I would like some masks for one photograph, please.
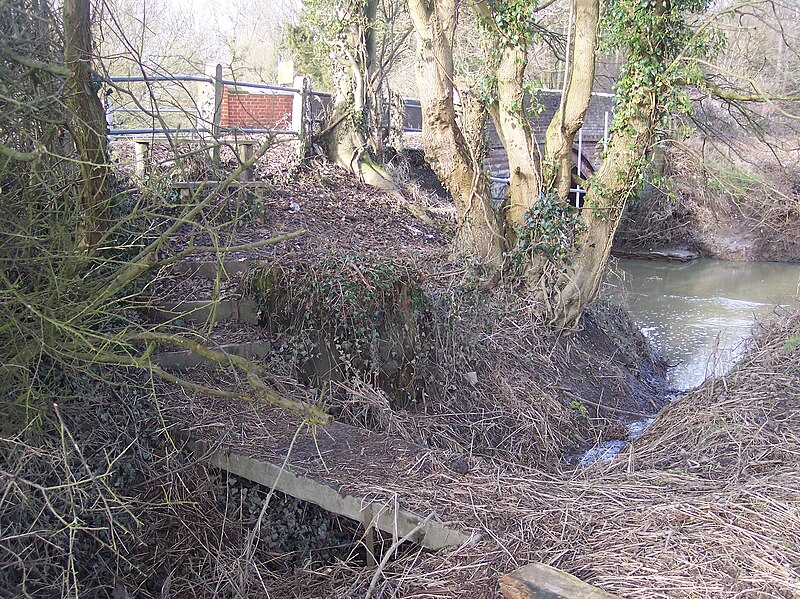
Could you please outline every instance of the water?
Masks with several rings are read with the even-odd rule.
[[[709,376],[725,374],[742,355],[756,319],[765,319],[777,306],[792,304],[800,293],[800,264],[762,263],[736,263],[706,259],[701,259],[688,263],[680,263],[642,260],[619,260],[617,275],[609,276],[606,284],[627,303],[634,318],[659,352],[671,365],[667,376],[676,389],[686,390],[698,386]],[[609,461],[618,455],[632,440],[641,435],[654,418],[627,423],[628,439],[604,442],[586,451],[579,459],[580,466],[585,467],[596,461]]]
[[[579,457],[579,466],[586,467],[597,461],[610,461],[620,453],[632,441],[641,435],[654,420],[654,418],[648,418],[648,419],[626,423],[628,434],[627,440],[618,440],[606,441],[587,450]]]
[[[737,263],[706,259],[702,259],[687,263],[679,263],[639,260],[619,260],[619,277],[611,277],[609,282],[625,299],[633,315],[645,334],[671,365],[667,375],[677,389],[690,389],[702,383],[708,376],[724,374],[742,355],[756,319],[764,319],[779,305],[791,304],[800,293],[800,264],[764,263]]]

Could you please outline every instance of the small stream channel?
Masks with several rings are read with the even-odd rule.
[[[708,376],[724,374],[741,358],[755,322],[767,318],[776,306],[791,304],[800,293],[800,264],[768,263],[742,263],[705,259],[684,263],[626,259],[619,261],[618,272],[608,278],[607,285],[629,308],[635,320],[656,349],[669,362],[668,379],[677,390],[688,390],[700,385]],[[583,466],[598,460],[609,460],[619,453],[629,441],[609,441],[587,451],[580,460]],[[640,435],[653,419],[628,423],[630,440]]]

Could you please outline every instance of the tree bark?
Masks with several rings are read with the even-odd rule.
[[[617,131],[611,139],[605,160],[590,181],[582,214],[586,227],[586,232],[567,272],[556,283],[551,294],[549,317],[552,326],[566,331],[575,330],[584,311],[597,296],[608,262],[614,237],[628,196],[639,180],[646,161],[647,154],[652,144],[657,116],[657,94],[653,91],[640,101],[639,112],[640,116],[629,120],[628,127]]]
[[[532,135],[524,89],[524,76],[527,65],[527,47],[504,46],[496,71],[498,87],[498,104],[492,111],[495,125],[499,132],[508,156],[510,180],[509,195],[509,204],[505,216],[512,242],[515,241],[515,232],[525,224],[525,214],[529,206],[536,201],[542,190],[542,181],[540,168],[541,157]]]
[[[381,129],[382,121],[381,98],[382,83],[384,77],[376,55],[376,34],[375,30],[378,4],[377,0],[368,0],[364,3],[351,5],[342,31],[332,45],[333,52],[339,72],[338,83],[333,100],[333,109],[328,120],[328,126],[321,140],[329,158],[367,183],[385,191],[396,192],[397,188],[392,178],[377,162],[382,152]]]
[[[599,15],[599,0],[574,0],[574,40],[568,72],[565,76],[568,82],[559,107],[548,128],[545,140],[545,161],[554,166],[553,180],[547,182],[548,187],[555,190],[559,197],[566,201],[572,185],[572,176],[573,144],[576,133],[581,128],[590,103],[594,80],[595,66],[595,56]]]
[[[457,120],[454,102],[452,42],[456,23],[456,6],[454,0],[442,0],[429,4],[424,0],[409,0],[408,5],[417,39],[417,60],[416,73],[423,118],[422,138],[427,159],[440,180],[452,195],[458,216],[457,249],[481,258],[491,269],[502,265],[504,242],[501,227],[492,204],[489,183],[482,166],[472,153]]]
[[[70,114],[72,136],[79,157],[81,175],[79,193],[81,206],[84,214],[84,243],[90,248],[94,248],[108,227],[108,182],[109,169],[107,153],[105,115],[92,80],[92,50],[90,0],[63,0],[64,61],[69,73],[66,84],[65,102]]]

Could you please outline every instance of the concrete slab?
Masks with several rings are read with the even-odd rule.
[[[254,301],[239,299],[224,299],[216,302],[209,300],[204,300],[173,302],[166,302],[147,310],[148,317],[155,322],[165,322],[180,319],[186,322],[197,323],[231,321],[235,321],[247,324],[258,324],[258,306]]]
[[[367,522],[387,533],[402,537],[420,527],[410,540],[426,548],[434,550],[450,546],[456,546],[478,539],[477,534],[469,534],[450,528],[439,521],[405,509],[389,501],[381,501],[365,496],[350,495],[330,484],[311,476],[296,474],[282,465],[251,457],[235,451],[216,451],[209,454],[210,463],[216,467],[235,475],[277,490],[293,497],[313,503],[332,513],[344,516],[360,522]],[[196,455],[207,455],[209,447],[205,441],[190,441],[190,446]]]
[[[187,370],[202,365],[214,365],[213,361],[187,350],[183,351],[165,352],[152,355],[150,360],[160,367],[172,370]],[[267,341],[259,340],[244,343],[228,344],[210,348],[224,353],[249,359],[268,355],[271,350],[271,344]]]
[[[176,263],[170,267],[170,273],[177,276],[194,277],[208,280],[212,280],[216,279],[218,271],[223,278],[232,276],[247,271],[250,267],[250,261],[246,259],[240,260],[208,261],[190,261],[186,260]]]

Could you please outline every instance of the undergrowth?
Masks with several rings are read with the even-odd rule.
[[[250,273],[243,287],[244,295],[255,298],[259,305],[262,324],[272,333],[276,356],[295,364],[295,375],[324,393],[329,382],[344,382],[356,377],[368,380],[388,394],[396,405],[407,406],[418,401],[428,372],[431,355],[430,332],[430,306],[423,290],[419,273],[402,261],[378,260],[374,257],[353,255],[349,256],[329,256],[311,261],[276,265]]]

